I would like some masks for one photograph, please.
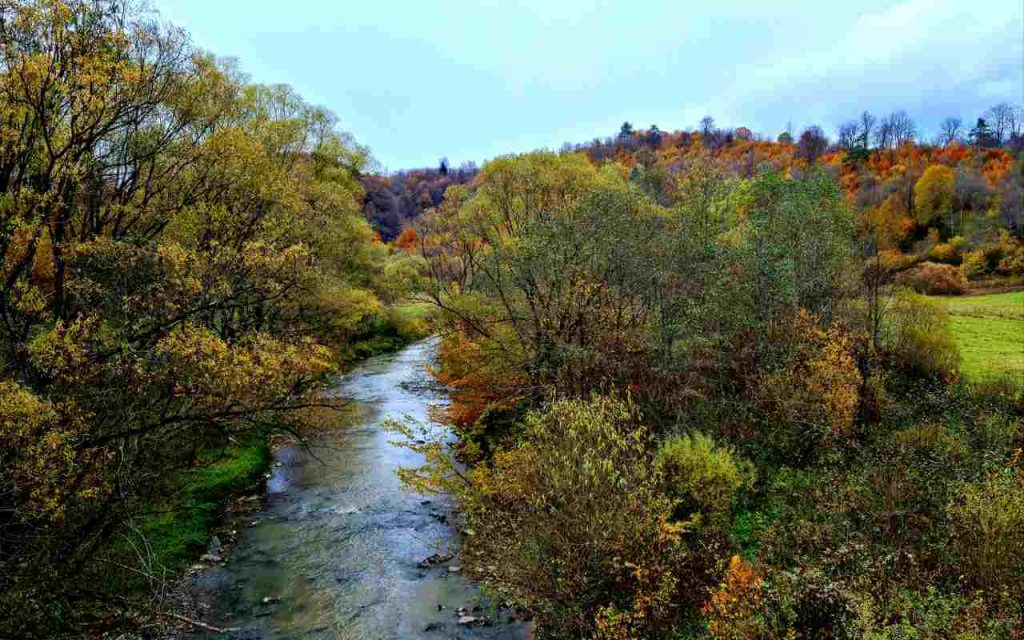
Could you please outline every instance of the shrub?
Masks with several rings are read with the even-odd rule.
[[[965,576],[973,585],[997,593],[1003,589],[1018,593],[1024,586],[1024,563],[1020,562],[1024,554],[1024,477],[1017,468],[1008,468],[981,481],[965,485],[959,497],[949,509],[954,544],[962,561]]]
[[[922,296],[907,292],[898,292],[892,301],[883,328],[883,346],[896,361],[897,367],[916,374],[948,380],[955,375],[959,366],[959,349],[949,327],[947,311]]]
[[[1024,275],[1024,247],[1020,246],[1016,246],[1006,252],[999,262],[995,270],[1002,275]]]
[[[967,282],[961,270],[951,265],[932,262],[924,262],[899,274],[896,279],[898,283],[909,287],[920,293],[932,295],[949,294],[960,295],[967,289]]]
[[[661,494],[662,479],[649,453],[649,431],[635,422],[632,407],[616,399],[598,397],[587,401],[563,399],[525,417],[523,443],[514,449],[495,453],[492,466],[475,467],[462,494],[474,535],[467,540],[467,557],[477,559],[490,583],[509,598],[536,611],[539,632],[546,638],[592,637],[596,632],[605,637],[657,637],[672,627],[688,607],[680,607],[679,594],[693,593],[692,612],[701,587],[686,584],[702,575],[681,546],[681,526],[668,523],[673,504]]]
[[[783,322],[773,329],[770,340],[778,352],[766,365],[770,369],[756,377],[753,390],[763,422],[758,438],[779,460],[788,464],[799,465],[811,462],[829,443],[851,435],[859,399],[859,391],[862,379],[852,354],[852,345],[848,337],[838,325],[826,329],[819,326],[815,317],[802,310],[789,321]]]
[[[968,281],[986,274],[989,270],[984,250],[974,250],[963,253],[961,267],[961,272]]]
[[[762,614],[763,596],[763,580],[754,569],[738,556],[733,556],[721,583],[704,605],[702,610],[707,621],[708,629],[712,637],[724,640],[755,640],[764,636],[765,626]]]
[[[728,511],[737,492],[741,487],[751,484],[754,472],[753,466],[737,457],[731,447],[718,446],[711,437],[698,432],[691,435],[673,437],[662,444],[657,453],[657,463],[663,474],[668,493],[678,499],[690,504],[705,512],[721,512]]]

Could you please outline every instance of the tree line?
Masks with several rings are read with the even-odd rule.
[[[190,553],[205,542],[186,527],[216,516],[209,494],[182,490],[186,471],[228,469],[240,450],[264,451],[271,432],[301,432],[309,414],[331,404],[319,394],[347,347],[362,339],[395,329],[386,302],[401,297],[403,256],[391,256],[362,215],[362,174],[369,161],[367,150],[340,131],[332,113],[308,104],[287,87],[252,85],[232,63],[194,48],[186,34],[118,1],[37,0],[0,4],[0,539],[0,636],[68,632],[119,606],[127,594],[142,602],[162,578],[163,556],[152,546],[165,525],[183,528],[168,536]]]

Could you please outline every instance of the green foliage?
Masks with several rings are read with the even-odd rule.
[[[731,447],[719,445],[708,435],[697,433],[669,438],[658,447],[655,460],[663,475],[668,494],[679,500],[684,500],[706,513],[728,512],[740,489],[753,483],[755,473],[751,464],[739,458]]]

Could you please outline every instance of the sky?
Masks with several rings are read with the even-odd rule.
[[[879,114],[904,108],[926,135],[935,132],[941,119],[953,115],[969,122],[999,102],[1024,103],[1024,0],[617,0],[287,0],[149,0],[164,20],[188,29],[196,46],[236,60],[253,82],[291,85],[308,101],[334,111],[342,128],[368,147],[383,171],[433,166],[444,156],[454,165],[540,148],[558,149],[565,142],[583,142],[616,133],[625,120],[642,129],[656,123],[662,130],[692,129],[708,114],[722,127],[745,126],[765,136],[818,124],[833,136],[838,125],[866,109]]]

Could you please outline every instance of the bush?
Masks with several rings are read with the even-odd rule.
[[[969,281],[984,275],[989,271],[987,262],[985,252],[981,250],[974,250],[963,253],[961,267],[961,271],[965,278]]]
[[[479,466],[468,474],[472,484],[462,490],[473,535],[467,541],[466,557],[478,559],[480,574],[513,601],[535,610],[540,635],[551,638],[608,637],[658,637],[669,630],[687,610],[695,611],[704,583],[695,586],[686,584],[704,575],[688,556],[681,541],[682,526],[669,523],[673,503],[661,494],[662,479],[649,453],[651,441],[647,429],[636,424],[631,407],[619,400],[598,397],[588,401],[558,400],[542,411],[526,415],[523,440],[519,447],[494,454],[493,467]],[[680,606],[678,594],[693,594],[690,607]]]
[[[960,269],[951,265],[932,262],[924,262],[899,274],[896,279],[897,283],[910,287],[919,293],[934,295],[949,294],[958,295],[963,294],[967,287],[966,279]]]
[[[762,637],[765,631],[763,604],[763,580],[756,571],[738,556],[733,556],[718,588],[712,592],[711,596],[702,609],[711,636],[717,639],[728,640],[752,640]]]
[[[1019,594],[1024,587],[1024,524],[1024,477],[1017,468],[1008,468],[981,481],[965,485],[959,497],[949,509],[954,544],[961,559],[965,576],[971,584],[995,593],[1005,590]]]
[[[883,328],[883,346],[894,359],[898,368],[927,377],[949,379],[956,375],[959,365],[959,349],[949,327],[948,315],[946,311],[926,298],[909,292],[898,292],[892,301]]]
[[[1019,275],[1024,275],[1024,247],[1020,246],[1016,246],[1011,249],[1007,250],[1005,254],[999,261],[996,270],[999,274],[1008,276]]]
[[[764,373],[758,374],[754,382],[753,394],[761,414],[761,427],[755,438],[780,461],[797,467],[811,462],[832,443],[852,435],[862,379],[853,356],[851,341],[839,326],[823,329],[812,314],[802,311],[791,319],[780,323],[771,331],[770,342],[777,351],[766,364]]]
[[[738,490],[752,483],[754,472],[752,464],[737,458],[732,448],[717,445],[711,437],[698,432],[691,435],[673,437],[662,444],[657,453],[656,461],[664,477],[665,485],[670,495],[705,512],[723,512],[728,511]]]

